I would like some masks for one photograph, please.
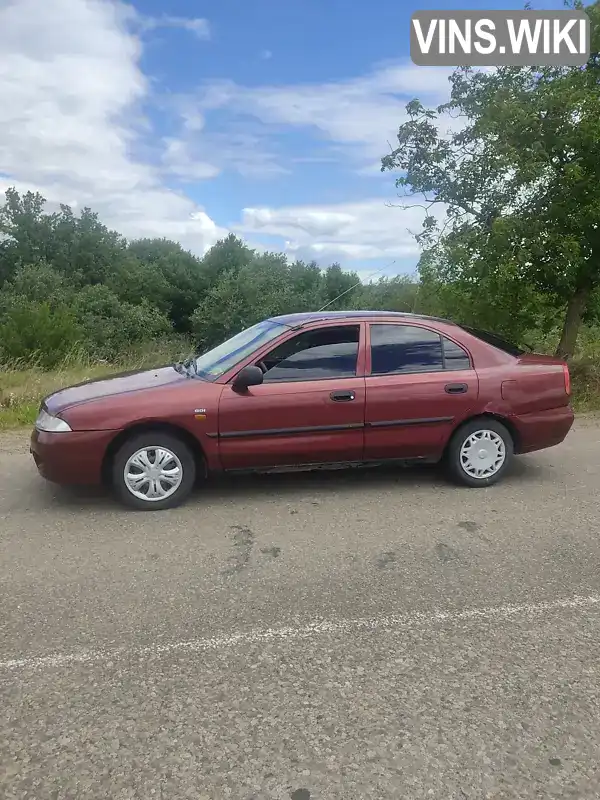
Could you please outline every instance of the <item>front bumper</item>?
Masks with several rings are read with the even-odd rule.
[[[30,450],[40,475],[51,482],[68,485],[95,485],[102,483],[102,465],[106,449],[116,432],[110,431],[78,431],[59,433],[48,433],[34,429],[31,437]]]

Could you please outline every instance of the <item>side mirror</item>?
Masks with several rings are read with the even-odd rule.
[[[238,373],[233,382],[232,387],[234,391],[245,391],[251,386],[259,385],[263,383],[263,372],[258,366],[247,366]]]

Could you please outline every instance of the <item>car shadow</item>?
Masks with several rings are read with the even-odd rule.
[[[413,464],[409,466],[390,465],[374,467],[361,467],[345,469],[263,474],[253,474],[213,477],[200,489],[214,499],[224,498],[297,495],[302,494],[316,495],[329,492],[340,493],[354,493],[358,487],[384,491],[393,488],[407,490],[428,487],[446,488],[452,491],[472,491],[467,487],[458,485],[449,480],[441,465]],[[548,466],[528,458],[515,460],[499,485],[539,482],[550,476]]]
[[[331,494],[353,494],[357,490],[388,491],[395,488],[399,493],[430,487],[444,488],[451,491],[472,491],[467,487],[462,487],[449,481],[439,465],[413,465],[409,466],[386,465],[377,467],[262,474],[215,475],[197,486],[187,504],[192,503],[231,501],[238,499],[295,499],[302,495],[318,503],[320,496]],[[121,505],[114,499],[109,491],[101,487],[64,487],[47,484],[41,504],[58,505],[72,509],[105,507],[114,510],[122,509]],[[553,468],[531,456],[515,459],[499,486],[540,483],[553,477]]]

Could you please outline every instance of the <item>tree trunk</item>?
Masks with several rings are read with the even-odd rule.
[[[574,355],[577,339],[583,315],[586,309],[591,292],[590,287],[584,287],[577,290],[570,299],[568,303],[562,331],[560,341],[556,350],[555,355],[566,360],[570,358]]]

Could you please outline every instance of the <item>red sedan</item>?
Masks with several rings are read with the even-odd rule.
[[[456,481],[471,487],[489,486],[502,478],[515,455],[555,446],[564,440],[573,424],[568,366],[557,358],[526,353],[491,334],[475,331],[438,318],[390,312],[322,312],[286,315],[262,321],[198,357],[171,366],[120,375],[63,389],[43,400],[31,441],[31,451],[41,475],[60,484],[111,484],[122,501],[136,509],[164,509],[178,505],[188,496],[197,478],[213,472],[266,471],[388,462],[443,461]]]

